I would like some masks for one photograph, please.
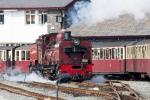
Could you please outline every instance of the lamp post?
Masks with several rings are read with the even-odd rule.
[[[59,84],[64,83],[71,81],[71,79],[70,75],[66,74],[64,75],[61,76],[61,78],[60,76],[56,82],[56,100],[58,100],[58,96],[59,88]]]

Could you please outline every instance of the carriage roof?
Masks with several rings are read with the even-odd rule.
[[[15,49],[17,50],[30,50],[32,45],[33,45],[35,44],[30,44],[28,45],[21,46],[17,48]]]
[[[0,46],[0,50],[12,50],[14,47],[15,46]]]
[[[97,48],[108,47],[120,47],[129,46],[142,45],[149,45],[150,43],[150,39],[146,39],[148,40],[142,40],[128,41],[118,41],[120,40],[116,41],[101,41],[93,42],[93,44],[92,42],[93,48]]]

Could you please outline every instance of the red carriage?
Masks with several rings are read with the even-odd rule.
[[[150,76],[150,66],[149,68],[150,62],[150,52],[149,54],[150,46],[150,40],[141,40],[137,41],[120,41],[100,42],[93,44],[93,50],[92,48],[93,56],[93,62],[94,66],[93,68],[93,72],[97,74],[114,75],[130,76],[135,77],[137,78]]]

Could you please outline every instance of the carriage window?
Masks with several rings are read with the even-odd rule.
[[[4,51],[4,62],[6,59],[6,51]]]
[[[98,49],[98,53],[97,54],[99,60],[100,58],[100,49]]]
[[[30,60],[30,51],[26,51],[26,60]]]
[[[4,60],[2,59],[3,55],[2,57],[2,51],[0,51],[0,60]]]
[[[93,49],[93,58],[96,59],[97,55],[97,49]]]
[[[107,50],[103,49],[104,59],[106,59],[106,51]]]
[[[103,59],[103,49],[100,49],[100,59]]]
[[[146,53],[146,58],[148,58],[148,46],[145,47]]]
[[[145,46],[143,46],[142,49],[142,53],[143,57],[141,58],[145,58]]]
[[[128,46],[127,51],[127,58],[130,58],[130,48]]]
[[[117,59],[117,49],[114,49],[114,58]]]
[[[121,48],[121,59],[123,59],[123,48]]]
[[[106,59],[109,59],[109,49],[106,49],[105,53],[106,51]]]
[[[115,57],[115,54],[114,56],[115,52],[115,50],[116,49],[112,48],[112,59],[116,58]]]
[[[117,51],[117,59],[120,59],[120,48],[118,48]]]
[[[111,56],[112,52],[110,48],[109,50],[109,59],[113,58],[112,57],[112,54]]]
[[[19,51],[16,51],[16,60],[19,60]]]
[[[25,60],[25,51],[21,51],[21,60]]]

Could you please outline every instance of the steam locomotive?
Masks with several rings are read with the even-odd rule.
[[[92,73],[92,66],[91,47],[91,43],[87,41],[76,39],[78,38],[72,38],[71,36],[71,32],[67,31],[69,32],[61,33],[57,33],[59,34],[54,33],[49,34],[40,36],[38,40],[37,41],[37,59],[33,65],[32,63],[28,66],[30,67],[30,71],[39,71],[43,74],[42,75],[49,77],[50,79],[54,79],[63,74],[67,74],[71,75],[72,79],[75,80],[86,79],[91,77]]]
[[[44,77],[48,77],[50,79],[56,79],[60,76],[62,75],[66,75],[66,74],[71,76],[72,80],[83,80],[91,78],[92,74],[92,69],[93,65],[92,63],[91,44],[89,41],[81,40],[77,38],[71,36],[71,32],[69,31],[65,31],[67,32],[57,33],[52,33],[40,36],[36,41],[36,43],[28,45],[16,47],[12,47],[11,49],[5,51],[5,53],[10,52],[6,57],[5,61],[1,61],[1,62],[0,66],[4,66],[4,64],[8,64],[5,66],[12,66],[16,69],[18,69],[22,71],[23,72],[40,72]],[[9,54],[11,54],[10,58]]]

